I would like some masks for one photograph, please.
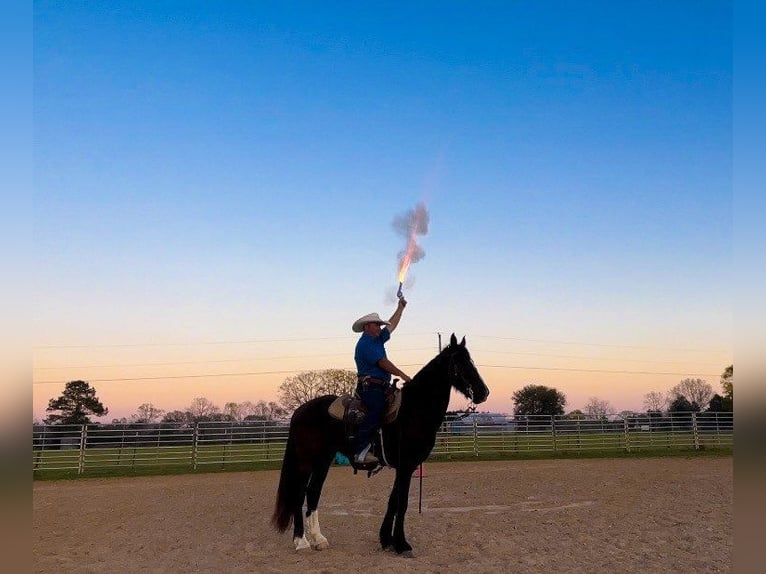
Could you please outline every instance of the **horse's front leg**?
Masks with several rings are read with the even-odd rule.
[[[407,542],[404,531],[404,520],[408,505],[408,498],[412,472],[414,468],[409,470],[397,470],[395,482],[390,496],[386,513],[380,531],[380,542],[384,549],[392,547],[399,554],[412,551],[411,545]]]
[[[387,550],[393,548],[393,537],[392,533],[393,529],[393,524],[397,508],[397,496],[396,494],[398,490],[398,470],[391,493],[388,501],[387,508],[379,533],[379,539],[383,550]]]
[[[399,554],[412,551],[412,546],[406,541],[404,530],[404,521],[408,506],[408,498],[412,474],[415,469],[410,469],[406,472],[401,472],[397,471],[397,483],[398,489],[396,517],[394,523],[393,537],[394,549]]]

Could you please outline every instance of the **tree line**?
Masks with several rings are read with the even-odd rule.
[[[733,412],[733,364],[725,368],[719,380],[723,394],[715,393],[712,386],[703,379],[695,378],[685,378],[665,392],[655,391],[648,392],[644,398],[645,412],[651,415],[659,415],[677,412]],[[538,415],[559,416],[564,415],[567,401],[565,394],[554,388],[541,385],[530,384],[513,393],[511,399],[514,405],[513,411],[515,416]],[[578,409],[566,413],[569,418],[577,418],[604,419],[609,414],[614,412],[610,402],[591,396],[585,406],[585,412]],[[621,415],[638,414],[624,410]]]
[[[228,402],[221,408],[205,397],[196,397],[186,409],[166,411],[150,403],[138,405],[136,412],[128,417],[112,419],[113,424],[170,422],[174,423],[189,423],[211,421],[230,421],[235,422],[284,419],[303,403],[313,398],[328,394],[352,393],[356,385],[356,373],[348,370],[328,369],[316,371],[308,371],[286,378],[278,389],[279,401]],[[733,412],[733,364],[725,369],[720,378],[722,394],[715,393],[711,385],[699,378],[686,378],[665,392],[651,391],[644,396],[644,407],[649,415],[678,412]],[[45,424],[91,424],[91,416],[104,417],[109,411],[96,396],[96,390],[85,380],[68,381],[61,396],[49,400]],[[534,384],[528,384],[512,394],[513,412],[516,416],[537,415],[564,416],[567,400],[565,394],[555,388]],[[604,419],[614,411],[609,402],[595,397],[590,397],[584,411],[576,409],[566,414],[570,418]],[[634,414],[624,410],[621,414]]]
[[[357,377],[354,371],[336,369],[302,372],[287,378],[279,387],[279,401],[238,402],[228,402],[221,408],[205,397],[197,397],[183,410],[166,411],[149,402],[137,406],[136,412],[127,417],[111,419],[113,424],[170,422],[174,423],[188,423],[214,421],[230,421],[235,422],[284,419],[303,403],[313,398],[328,394],[352,393],[356,385]],[[105,417],[109,411],[96,396],[96,389],[84,380],[66,382],[64,390],[59,397],[51,399],[45,412],[49,413],[43,422],[50,424],[82,425],[92,423],[91,417]]]

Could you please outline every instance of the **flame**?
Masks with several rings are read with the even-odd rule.
[[[407,243],[405,251],[401,255],[398,274],[398,279],[399,283],[403,283],[411,263],[418,261],[424,257],[425,253],[421,247],[417,244],[417,235],[423,235],[427,232],[429,216],[424,204],[419,204],[415,210],[408,214],[407,231]]]
[[[411,262],[411,256],[406,253],[400,264],[400,267],[398,275],[398,279],[399,283],[403,283],[405,279],[407,272]]]

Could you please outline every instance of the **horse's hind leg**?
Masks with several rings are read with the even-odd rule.
[[[306,538],[304,530],[303,511],[303,504],[306,497],[307,487],[311,475],[310,471],[303,471],[299,473],[298,480],[300,487],[298,498],[295,502],[293,513],[294,536],[293,540],[296,550],[302,550],[310,548],[311,546]]]
[[[332,458],[328,462],[323,461],[315,467],[308,484],[307,491],[307,510],[306,515],[308,526],[306,534],[311,547],[317,550],[322,550],[329,547],[329,542],[322,534],[320,529],[318,512],[317,508],[323,485],[329,470]]]

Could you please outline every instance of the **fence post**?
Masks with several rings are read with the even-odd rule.
[[[263,429],[263,436],[266,437],[267,435],[272,436],[272,428],[267,429],[267,422],[265,419],[262,423]],[[270,462],[270,458],[271,452],[270,445],[271,441],[266,441],[266,451],[265,460]],[[273,426],[270,422],[269,427]]]
[[[474,419],[473,424],[473,428],[474,450],[474,454],[477,458],[479,456],[478,441],[477,423]]]
[[[715,422],[716,434],[715,432],[716,440],[716,447],[720,447],[721,445],[721,437],[719,421],[719,414],[717,411],[715,414]]]
[[[699,450],[700,446],[699,439],[699,433],[697,421],[697,413],[691,413],[692,418],[692,422],[693,434],[694,446],[695,450]]]
[[[47,431],[47,425],[44,424],[42,428],[42,441],[40,445],[35,458],[35,462],[33,468],[33,472],[39,468],[43,455],[45,449],[47,445],[47,439],[46,435]]]
[[[84,458],[86,442],[87,430],[87,425],[83,424],[81,431],[78,466],[78,474],[82,474],[84,470]]]
[[[556,428],[555,421],[556,423],[555,415],[551,415],[552,430],[553,446],[553,452],[556,453],[557,451],[557,437]]]
[[[626,416],[623,420],[624,422],[625,447],[626,451],[626,452],[630,453],[631,452],[630,445],[630,437],[628,419]]]
[[[195,421],[194,426],[193,436],[192,453],[192,460],[193,470],[197,470],[197,466],[198,434],[198,429],[199,423]]]

